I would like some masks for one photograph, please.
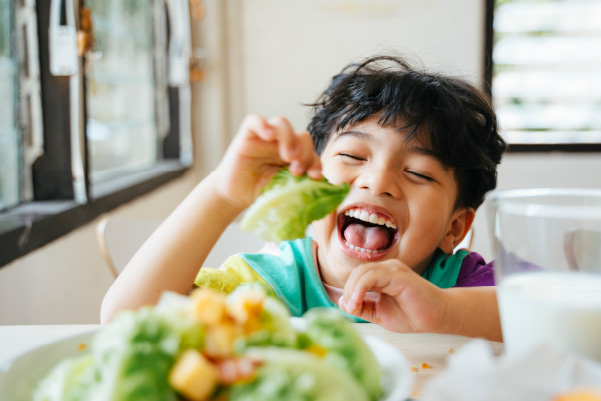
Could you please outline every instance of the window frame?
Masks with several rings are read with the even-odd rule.
[[[495,0],[486,0],[485,11],[485,26],[484,30],[485,34],[484,43],[484,90],[493,104],[494,108],[494,99],[492,93],[493,66],[494,32],[493,26],[494,22]],[[555,151],[568,153],[601,152],[601,143],[550,143],[531,143],[527,144],[521,143],[508,143],[508,152],[522,153],[545,152],[555,152]]]
[[[44,136],[44,155],[32,166],[33,200],[0,213],[0,268],[92,221],[101,215],[123,204],[133,200],[181,176],[190,169],[190,165],[181,161],[179,91],[187,88],[169,87],[171,125],[168,135],[164,138],[163,157],[152,169],[124,174],[119,177],[96,183],[91,187],[86,183],[87,201],[79,204],[74,198],[74,193],[71,160],[70,110],[70,101],[70,90],[69,77],[57,77],[50,74],[49,67],[48,35],[50,2],[37,0],[38,41],[42,105],[42,120]],[[86,182],[89,172],[86,152],[85,168]],[[81,118],[87,119],[85,107]],[[63,131],[64,135],[52,134]]]

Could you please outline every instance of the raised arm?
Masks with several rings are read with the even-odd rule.
[[[161,294],[166,290],[182,293],[188,292],[199,269],[224,230],[240,213],[254,201],[267,181],[283,166],[288,165],[292,173],[299,175],[305,172],[316,179],[321,177],[319,157],[314,152],[311,138],[307,132],[295,133],[286,119],[278,118],[267,121],[259,116],[251,115],[245,119],[222,161],[217,168],[204,179],[196,187],[140,248],[106,294],[101,307],[101,323],[108,323],[120,310],[135,309],[157,302]]]

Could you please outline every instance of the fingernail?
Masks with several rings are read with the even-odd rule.
[[[289,170],[292,174],[296,175],[300,175],[302,171],[300,170],[299,166],[299,162],[295,161],[292,161],[289,166]]]

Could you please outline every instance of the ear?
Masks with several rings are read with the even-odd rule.
[[[475,210],[470,207],[458,208],[455,212],[454,212],[444,237],[439,246],[442,251],[448,254],[451,254],[456,246],[462,241],[470,229],[475,217]]]

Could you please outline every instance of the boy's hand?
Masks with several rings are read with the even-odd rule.
[[[347,312],[360,318],[380,325],[389,330],[397,332],[445,332],[448,304],[445,300],[444,290],[427,281],[398,260],[388,260],[383,262],[367,263],[362,265],[353,270],[345,286],[343,295],[339,301],[339,306]],[[371,291],[379,294],[379,299],[375,300],[366,298],[366,291]]]
[[[242,210],[251,205],[259,194],[261,189],[279,169],[288,165],[291,172],[296,175],[301,175],[306,172],[312,178],[321,179],[321,165],[320,160],[314,149],[312,138],[308,132],[295,132],[286,118],[278,117],[269,120],[257,115],[249,115],[244,120],[216,171],[216,184],[219,195],[226,201]]]

